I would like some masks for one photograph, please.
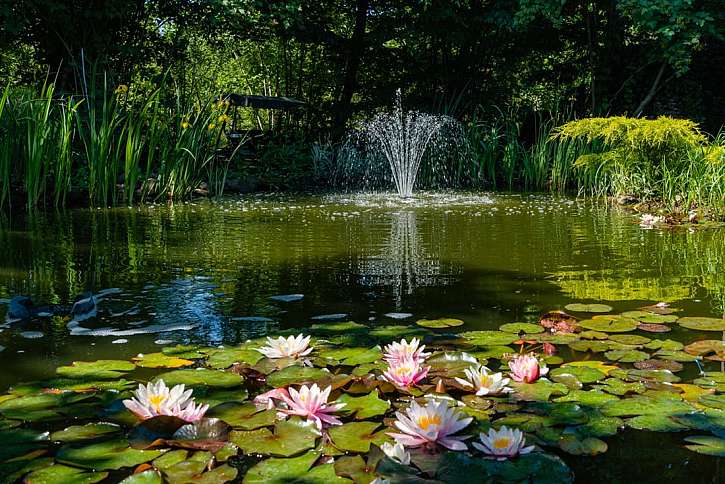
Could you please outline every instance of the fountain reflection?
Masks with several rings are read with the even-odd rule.
[[[432,243],[427,243],[419,230],[416,210],[406,210],[391,214],[389,235],[383,243],[376,247],[375,252],[358,260],[357,267],[359,284],[369,287],[383,287],[390,288],[397,309],[404,307],[404,297],[413,294],[418,287],[440,287],[454,284],[459,279],[464,269],[461,265],[442,259]],[[445,236],[445,224],[441,224],[435,229],[439,230],[437,236]]]

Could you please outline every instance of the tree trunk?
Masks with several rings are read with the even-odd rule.
[[[357,75],[360,65],[364,47],[364,41],[368,11],[370,0],[357,0],[355,16],[355,25],[353,34],[349,41],[349,45],[343,84],[337,104],[334,130],[341,134],[344,131],[346,123],[351,113],[351,102],[357,83]]]
[[[668,62],[663,62],[653,83],[650,89],[645,97],[637,108],[634,113],[634,117],[640,117],[647,106],[652,100],[656,93]]]

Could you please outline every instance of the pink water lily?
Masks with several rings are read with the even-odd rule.
[[[426,377],[431,367],[422,367],[420,363],[416,360],[408,358],[403,360],[388,363],[388,368],[383,374],[382,378],[387,381],[399,387],[406,388],[416,384]]]
[[[473,419],[465,416],[459,411],[449,407],[445,401],[438,401],[430,400],[424,408],[413,400],[405,413],[396,412],[397,419],[394,425],[403,433],[387,433],[399,443],[407,447],[434,446],[438,444],[452,450],[466,450],[467,446],[462,441],[470,436],[454,436],[454,434],[469,425]]]
[[[517,355],[514,359],[509,362],[510,374],[512,379],[518,382],[531,383],[535,381],[540,377],[548,373],[548,368],[540,366],[539,360],[534,355],[530,354],[528,355]]]
[[[321,390],[315,383],[310,387],[304,385],[300,387],[299,391],[292,388],[289,389],[289,401],[286,401],[288,408],[284,409],[280,409],[280,412],[289,415],[297,415],[305,418],[309,421],[314,422],[318,429],[322,430],[323,426],[328,425],[342,425],[341,421],[331,414],[337,412],[346,405],[345,403],[329,404],[327,402],[332,389],[329,385],[325,390]]]
[[[286,388],[277,388],[261,394],[254,398],[254,403],[258,410],[270,410],[276,407],[275,400],[281,401],[288,405],[292,402],[288,391]]]
[[[183,384],[177,385],[169,389],[162,379],[155,383],[150,382],[146,385],[139,385],[132,399],[123,400],[124,406],[138,417],[143,420],[159,416],[174,416],[189,422],[195,422],[202,419],[209,407],[208,405],[197,405],[192,397],[193,389],[186,390]]]
[[[406,360],[413,360],[422,364],[429,355],[431,354],[423,352],[425,345],[420,346],[420,341],[416,338],[412,338],[409,344],[406,339],[403,339],[399,342],[394,342],[384,347],[384,359],[389,363],[399,363]]]

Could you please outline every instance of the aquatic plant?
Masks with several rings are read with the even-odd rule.
[[[423,351],[425,349],[425,345],[420,345],[420,339],[413,337],[409,344],[404,337],[400,342],[392,342],[391,344],[384,347],[384,358],[388,363],[393,364],[399,363],[405,360],[412,360],[421,363],[431,354]]]
[[[474,419],[470,417],[466,417],[460,412],[448,406],[448,402],[431,400],[424,406],[419,405],[414,400],[404,412],[396,412],[397,419],[394,426],[403,433],[387,433],[399,443],[406,447],[434,447],[438,444],[452,450],[467,450],[466,445],[462,441],[469,437],[452,435],[467,427]]]
[[[296,358],[305,356],[312,352],[313,348],[309,346],[311,336],[300,335],[285,338],[281,336],[275,339],[267,337],[267,345],[256,350],[270,358],[281,358],[292,357]]]
[[[502,373],[494,373],[486,367],[482,366],[473,366],[464,370],[466,379],[456,377],[454,380],[463,386],[472,388],[478,396],[489,395],[495,395],[512,391],[511,389],[506,386],[511,380],[508,378],[504,378]]]
[[[171,388],[167,387],[162,378],[155,383],[149,383],[145,385],[140,385],[134,393],[134,397],[123,401],[124,406],[141,419],[147,419],[159,416],[170,416],[177,417],[188,422],[195,422],[203,418],[210,405],[205,404],[197,406],[192,396],[193,390],[186,390],[184,384],[175,385]]]
[[[382,378],[387,381],[397,386],[406,388],[417,384],[427,376],[430,367],[423,367],[419,361],[411,358],[398,360],[388,363],[388,367],[383,373]]]
[[[472,446],[487,455],[500,460],[511,458],[531,452],[534,448],[534,446],[525,447],[525,439],[523,433],[518,429],[510,429],[504,425],[498,430],[492,428],[486,433],[479,433],[480,443],[472,441]]]
[[[386,442],[382,444],[381,449],[388,457],[399,463],[403,465],[410,465],[411,458],[410,453],[406,450],[405,446],[398,442],[391,444],[390,442]]]
[[[279,410],[282,413],[304,417],[309,421],[313,422],[319,430],[328,425],[342,425],[342,422],[336,417],[330,414],[338,412],[347,404],[345,403],[328,404],[328,400],[332,389],[330,385],[322,391],[316,383],[309,387],[305,385],[301,386],[299,390],[289,388],[289,395],[288,408]]]
[[[535,355],[529,354],[522,354],[514,357],[509,363],[509,367],[511,371],[511,378],[515,381],[525,383],[533,383],[541,376],[548,374],[548,368],[544,367],[542,368],[538,359]]]

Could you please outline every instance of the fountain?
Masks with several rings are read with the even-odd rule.
[[[363,125],[363,132],[370,147],[379,152],[387,159],[398,194],[403,197],[411,197],[423,156],[431,143],[435,143],[445,126],[459,124],[454,119],[448,116],[427,114],[414,111],[403,111],[402,106],[400,88],[396,92],[394,108],[392,113],[380,113]]]

